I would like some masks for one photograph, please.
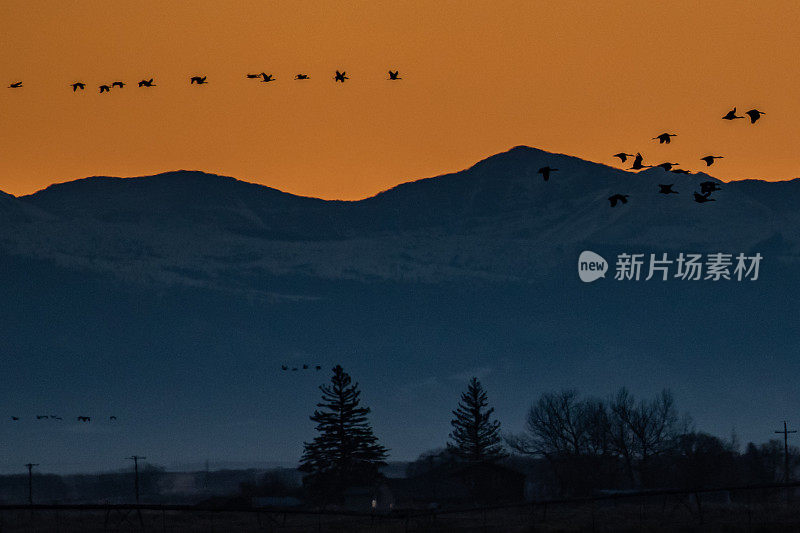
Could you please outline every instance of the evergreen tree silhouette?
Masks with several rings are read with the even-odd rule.
[[[367,418],[370,408],[360,406],[358,383],[351,384],[351,377],[338,364],[334,369],[330,384],[321,385],[322,399],[310,419],[318,424],[315,429],[320,433],[310,443],[304,442],[304,452],[300,461],[300,470],[308,473],[303,482],[313,499],[325,501],[340,500],[346,487],[374,483],[379,476],[378,468],[385,464],[388,450],[380,445]]]
[[[449,435],[453,442],[448,442],[448,449],[461,459],[473,462],[493,462],[508,455],[504,450],[499,432],[501,424],[496,420],[489,420],[495,408],[484,409],[488,406],[487,395],[477,378],[473,377],[470,382],[467,391],[462,394],[457,410],[451,412],[456,417],[450,422],[454,429]]]

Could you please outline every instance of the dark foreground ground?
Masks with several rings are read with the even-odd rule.
[[[240,532],[258,531],[281,532],[392,532],[432,532],[436,531],[491,532],[636,532],[640,531],[657,532],[677,531],[686,532],[779,532],[800,531],[800,502],[791,503],[709,504],[698,506],[694,499],[664,497],[658,501],[617,503],[611,502],[580,505],[541,505],[487,510],[414,514],[344,515],[266,511],[148,510],[115,509],[103,510],[7,509],[0,511],[0,532],[96,532],[105,531]]]

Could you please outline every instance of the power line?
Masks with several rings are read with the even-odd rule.
[[[788,435],[792,433],[797,433],[797,430],[787,430],[787,423],[784,419],[783,424],[783,430],[777,430],[773,433],[784,435],[784,444],[785,450],[784,463],[784,482],[787,483],[789,482],[789,463],[788,440]]]
[[[140,499],[139,488],[139,483],[138,462],[141,458],[143,461],[147,457],[134,455],[133,456],[126,458],[134,461],[135,477],[135,493],[136,503],[138,504]]]
[[[32,468],[40,465],[38,464],[28,463],[24,465],[28,470],[28,501],[31,506],[33,504],[32,491]]]

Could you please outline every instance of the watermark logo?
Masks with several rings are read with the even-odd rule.
[[[591,251],[584,251],[579,255],[578,266],[578,273],[581,281],[588,283],[604,277],[608,269],[608,262],[601,256]]]
[[[631,253],[617,253],[613,279],[617,281],[649,281],[653,279],[664,281],[675,279],[686,281],[755,281],[759,279],[760,266],[763,257],[759,252],[752,255],[717,252],[704,254],[698,253],[659,254]],[[591,251],[583,251],[579,257],[578,266],[579,276],[582,281],[589,283],[605,276],[609,266],[603,257]]]

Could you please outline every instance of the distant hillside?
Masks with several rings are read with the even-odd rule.
[[[799,180],[776,183],[753,181],[722,183],[712,202],[698,205],[691,196],[708,175],[678,175],[656,168],[637,173],[519,146],[457,173],[407,183],[358,202],[333,202],[300,197],[226,177],[186,171],[135,178],[97,177],[56,185],[27,197],[0,196],[0,375],[5,376],[0,391],[0,473],[18,473],[26,462],[40,463],[42,472],[92,472],[131,467],[123,458],[140,453],[156,464],[225,462],[295,464],[315,425],[308,420],[332,365],[341,363],[359,382],[377,434],[395,460],[408,460],[447,441],[451,412],[471,375],[480,377],[506,433],[522,432],[528,406],[543,392],[572,387],[602,397],[625,385],[638,397],[649,397],[668,386],[700,430],[762,442],[800,407],[797,391],[800,296],[797,274],[800,257]],[[759,281],[614,281],[613,272],[589,285],[577,279],[577,257],[582,250],[596,251],[611,262],[619,252],[762,253]],[[629,194],[629,203],[611,209],[607,198],[614,193]],[[560,169],[546,183],[536,171],[545,165]],[[658,195],[658,183],[673,183],[679,195]],[[36,420],[36,414],[60,415],[64,420]],[[93,416],[92,424],[77,422],[78,416]]]
[[[797,257],[800,243],[800,216],[792,207],[800,196],[800,180],[778,183],[747,181],[724,184],[708,204],[696,204],[692,195],[702,181],[713,179],[704,174],[680,175],[657,168],[635,173],[527,147],[517,147],[487,159],[462,172],[410,182],[358,202],[335,202],[297,196],[231,178],[184,170],[140,178],[95,177],[59,184],[18,199],[4,196],[0,214],[9,222],[1,232],[3,247],[9,253],[53,259],[69,268],[89,269],[141,280],[227,286],[236,278],[236,285],[258,285],[259,275],[301,274],[326,279],[383,280],[421,280],[512,279],[533,281],[579,247],[623,242],[649,249],[699,247],[745,250],[779,244],[781,257]],[[629,194],[629,203],[611,209],[606,198],[615,193]],[[545,164],[559,169],[547,183],[536,171]],[[658,195],[658,183],[673,183],[679,195]]]

